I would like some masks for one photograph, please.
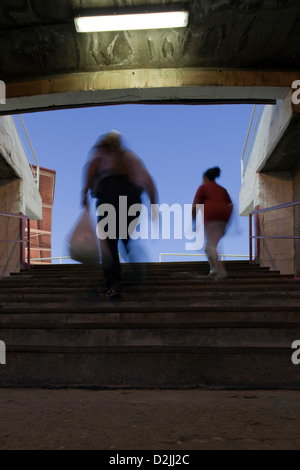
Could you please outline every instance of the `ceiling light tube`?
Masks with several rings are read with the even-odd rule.
[[[95,16],[79,16],[74,18],[76,31],[81,33],[86,32],[97,32],[114,31],[135,30],[156,29],[171,28],[187,27],[188,19],[188,11],[173,11],[171,12],[139,13],[140,14],[127,14]]]

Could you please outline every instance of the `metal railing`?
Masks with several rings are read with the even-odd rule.
[[[162,262],[162,256],[186,256],[199,257],[203,257],[207,258],[207,255],[205,254],[200,254],[182,253],[160,253],[159,256],[159,262]],[[232,254],[219,254],[219,259],[220,257],[221,261],[224,261],[225,258],[244,258],[248,260],[250,256],[246,255]]]
[[[4,213],[0,213],[0,217],[1,216],[20,219],[20,239],[9,240],[11,239],[0,240],[0,243],[20,243],[20,262],[22,266],[26,267],[26,269],[30,269],[30,222],[31,218],[21,213],[20,214]],[[27,263],[26,260],[25,254],[26,250],[26,243],[27,245]],[[26,236],[26,220],[27,222],[27,239]]]
[[[62,256],[60,257],[52,257],[36,258],[31,258],[31,262],[38,261],[45,261],[60,260],[59,264],[62,264],[62,260],[68,259],[72,259],[71,258],[70,256]],[[41,250],[43,249],[41,248],[40,248]]]
[[[35,258],[31,258],[31,262],[38,261],[42,261],[40,262],[46,261],[59,260],[59,264],[63,264],[63,260],[68,260],[73,259],[69,256],[63,256],[59,257],[53,257]],[[191,256],[202,257],[206,257],[206,255],[204,254],[198,254],[176,253],[160,253],[159,256],[159,262],[162,262],[162,256]],[[223,260],[226,258],[243,258],[248,260],[250,256],[246,255],[236,255],[226,254],[222,254],[218,256],[221,258],[219,259]],[[120,258],[120,253],[119,256]]]
[[[33,165],[32,165],[27,151],[22,138],[20,134],[16,125],[15,123],[15,126],[19,139],[23,149],[29,165],[31,170],[38,189],[39,189],[40,169],[38,161],[34,150],[30,139],[26,128],[22,117],[21,115],[18,115],[23,129],[26,137],[33,156],[36,164],[36,171],[34,170]]]
[[[282,236],[284,235],[275,236],[261,235],[260,232],[258,221],[257,222],[256,234],[253,236],[252,229],[252,216],[258,217],[258,214],[268,212],[298,205],[300,205],[300,200],[292,202],[274,206],[268,208],[260,209],[258,208],[250,212],[249,213],[249,260],[251,265],[253,262],[253,251],[252,242],[253,240],[270,239],[300,239],[300,236],[293,235],[289,236]],[[256,258],[259,257],[259,243],[257,246]]]
[[[248,165],[251,152],[253,146],[253,142],[255,137],[261,114],[263,105],[259,105],[258,111],[255,122],[254,129],[253,128],[253,123],[256,111],[257,105],[254,105],[249,125],[245,142],[241,158],[241,180],[243,183],[244,176]],[[248,143],[251,131],[252,131],[252,135],[250,144],[248,148],[247,155],[246,152]]]

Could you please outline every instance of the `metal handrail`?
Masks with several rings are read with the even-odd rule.
[[[18,115],[25,134],[32,153],[36,163],[36,175],[34,178],[37,185],[38,190],[39,189],[40,169],[38,161],[34,150],[25,125],[25,124],[21,115]],[[17,126],[15,125],[16,130],[23,149],[28,161],[28,163],[30,167],[33,174],[34,176],[34,170],[29,158],[29,157],[22,139],[18,130]]]
[[[257,236],[252,234],[252,216],[257,215],[261,213],[269,212],[275,210],[283,209],[289,207],[300,205],[300,201],[293,201],[293,202],[281,204],[267,208],[260,209],[256,209],[250,212],[249,213],[249,260],[251,265],[253,263],[252,242],[253,239],[259,240],[262,239],[300,239],[300,236],[290,235],[292,236],[276,236],[260,235],[260,232]]]
[[[62,260],[65,259],[71,259],[71,256],[62,256],[60,257],[51,257],[35,258],[31,258],[31,261],[36,261],[53,260],[60,260],[60,263],[58,264],[62,264]]]
[[[245,173],[247,167],[254,138],[255,137],[257,128],[262,110],[263,105],[260,105],[257,116],[254,129],[246,158],[245,159],[245,154],[250,134],[252,127],[257,105],[254,105],[249,125],[245,142],[241,158],[241,181],[243,182],[244,177]]]
[[[205,254],[200,254],[182,253],[160,253],[159,256],[159,262],[163,262],[161,260],[162,256],[190,256],[207,257],[207,255]],[[228,257],[232,258],[244,258],[248,259],[249,257],[248,255],[244,255],[228,254],[219,254],[220,259],[223,261],[225,257],[228,258]]]
[[[159,256],[159,262],[162,262],[162,257],[163,255],[168,256],[195,256],[206,257],[206,255],[204,254],[197,254],[177,253],[160,253]],[[57,260],[61,260],[59,264],[62,264],[62,260],[67,259],[71,259],[71,257],[69,256],[62,256],[60,257],[51,257],[35,258],[31,258],[31,262],[36,261]],[[247,255],[236,255],[226,254],[223,254],[219,255],[221,258],[221,260],[224,260],[224,257],[244,258],[248,259],[250,257]]]
[[[20,239],[14,240],[0,240],[0,243],[20,243],[20,263],[28,269],[30,268],[30,222],[31,218],[21,213],[19,214],[8,213],[4,213],[0,212],[0,216],[3,216],[20,219]],[[25,249],[27,243],[27,263],[25,257]],[[27,222],[27,240],[25,234],[26,220]]]

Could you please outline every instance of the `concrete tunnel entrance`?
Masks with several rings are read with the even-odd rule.
[[[179,183],[182,176],[181,163],[172,160],[170,142],[178,137],[178,141],[182,141],[184,147],[176,146],[177,150],[181,149],[182,155],[186,153],[187,141],[191,142],[188,152],[190,155],[192,172],[187,171],[185,176],[190,179],[194,174],[194,168],[198,171],[198,181],[200,185],[202,172],[211,165],[218,164],[222,169],[223,173],[220,182],[232,190],[236,206],[236,218],[224,249],[229,254],[247,254],[248,248],[248,221],[246,217],[241,218],[237,215],[239,211],[239,192],[241,184],[240,167],[240,158],[246,135],[252,109],[252,105],[231,106],[227,105],[217,106],[191,106],[175,105],[169,106],[165,105],[134,105],[110,106],[81,109],[86,117],[89,109],[94,117],[98,111],[103,118],[107,114],[112,128],[116,127],[111,120],[114,113],[121,115],[123,120],[135,110],[139,117],[135,121],[135,125],[139,124],[136,130],[136,136],[132,130],[128,136],[125,130],[124,135],[125,140],[147,163],[154,176],[159,175],[159,186],[163,189],[167,178],[179,176]],[[154,122],[158,119],[153,117],[158,110],[164,124],[168,121],[167,115],[170,111],[173,118],[176,107],[178,111],[176,126],[168,131],[164,125],[159,132],[161,147],[160,159],[156,166],[152,147],[140,145],[139,140],[153,144],[157,139],[154,132],[154,141],[151,135],[151,129],[149,129],[149,119]],[[80,166],[84,161],[87,151],[101,132],[110,130],[109,125],[101,128],[93,125],[93,130],[90,138],[86,137],[85,144],[80,148],[81,156],[76,167],[81,170]],[[205,154],[200,157],[202,140],[201,133],[206,114],[206,125],[208,120],[214,121],[210,146],[205,140]],[[180,186],[176,180],[177,195],[173,197],[173,203],[183,198],[183,203],[188,203],[197,187],[197,181],[190,185],[190,194],[179,197],[178,190]],[[172,244],[166,243],[160,252],[168,253],[177,252],[184,252],[184,248],[180,249],[169,249],[177,244],[173,240]],[[73,111],[78,117],[81,112],[79,108],[76,110],[60,111],[61,117],[65,112],[69,116],[65,121],[65,126]],[[234,250],[240,242],[239,232],[242,232],[242,238],[244,242],[244,249]],[[56,113],[38,113],[38,119],[42,120],[47,115],[52,116]],[[189,127],[191,131],[185,135],[188,125],[184,126],[189,118],[193,125]],[[168,167],[168,160],[172,166],[166,171],[161,167],[164,161]],[[29,123],[35,115],[28,115],[23,118]],[[243,109],[242,120],[237,119],[239,109]],[[143,118],[143,112],[147,109],[149,118]],[[230,163],[225,152],[230,153],[230,146],[233,150],[230,155]],[[191,138],[192,134],[197,136],[193,146]],[[59,198],[59,190],[57,181],[56,198]],[[78,187],[80,184],[80,171],[77,175]],[[70,206],[74,205],[76,194],[74,194]],[[212,117],[220,112],[219,120]],[[155,254],[153,259],[157,262],[159,254]],[[234,116],[233,121],[229,117],[231,112]],[[77,215],[73,211],[73,221]],[[169,196],[163,193],[165,200]],[[185,162],[188,167],[187,159],[185,155]],[[53,117],[50,121],[54,125]],[[80,135],[74,131],[74,135]],[[166,261],[171,258],[165,257]],[[219,149],[216,144],[220,144]],[[78,213],[78,203],[76,209]],[[168,201],[172,202],[169,197]]]

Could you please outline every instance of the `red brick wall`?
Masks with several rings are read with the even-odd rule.
[[[31,221],[30,226],[31,254],[31,264],[37,264],[44,263],[51,264],[51,260],[39,261],[34,261],[35,258],[47,258],[51,257],[51,242],[52,220],[52,210],[54,199],[55,179],[56,171],[44,168],[40,168],[39,185],[39,189],[42,200],[42,219],[38,221]],[[36,167],[32,168],[36,171]]]

